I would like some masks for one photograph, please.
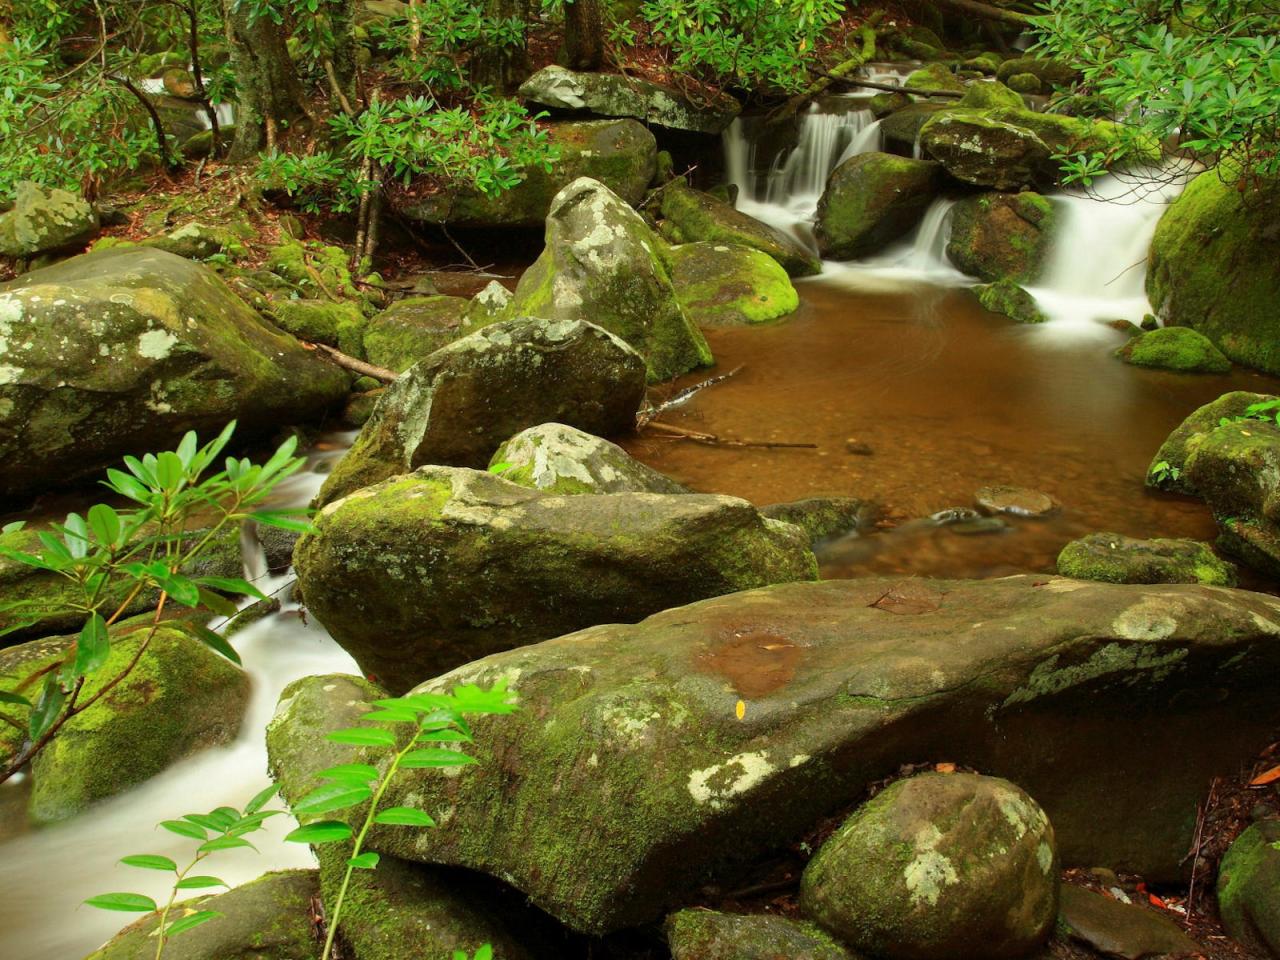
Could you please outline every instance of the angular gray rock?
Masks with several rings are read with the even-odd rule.
[[[741,105],[731,96],[720,92],[705,102],[695,102],[674,88],[640,78],[610,74],[572,71],[557,65],[550,65],[539,70],[522,83],[518,92],[522,99],[549,108],[570,111],[581,111],[604,117],[630,117],[652,126],[674,130],[708,134],[720,134],[741,111]]]
[[[691,492],[679,484],[631,457],[621,448],[603,439],[563,424],[547,423],[521,432],[498,448],[490,462],[489,469],[508,481],[546,493],[575,494],[640,492],[675,494]]]

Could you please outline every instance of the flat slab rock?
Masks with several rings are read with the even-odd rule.
[[[1059,502],[1051,495],[1031,489],[1012,486],[1000,485],[980,488],[975,494],[975,499],[979,506],[991,514],[1007,514],[1030,517],[1041,517],[1056,512],[1060,507]]]
[[[1050,815],[1063,863],[1131,870],[1155,882],[1180,878],[1199,803],[1211,778],[1265,746],[1280,720],[1280,599],[1235,589],[1183,585],[1131,586],[1018,575],[992,581],[867,580],[781,585],[706,600],[628,625],[603,625],[473,662],[418,688],[437,689],[507,677],[521,699],[517,714],[476,723],[475,765],[448,779],[430,771],[404,776],[387,802],[420,805],[448,827],[428,832],[374,831],[372,848],[404,858],[465,866],[501,877],[572,928],[597,933],[653,921],[674,904],[689,903],[700,884],[807,832],[823,817],[862,803],[868,786],[910,762],[947,760],[1008,779],[1025,789]]]
[[[1132,904],[1126,904],[1086,888],[1064,884],[1060,891],[1060,920],[1067,937],[1087,945],[1101,955],[1119,960],[1153,960],[1157,958],[1191,957],[1201,954],[1200,946],[1185,934],[1175,921],[1154,911]]]

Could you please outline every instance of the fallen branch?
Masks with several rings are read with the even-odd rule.
[[[998,21],[1017,25],[1025,28],[1032,26],[1032,18],[1027,15],[976,0],[937,0],[939,5],[947,7],[985,19]]]
[[[650,421],[646,427],[681,438],[710,445],[734,447],[805,449],[817,449],[818,444],[808,443],[746,440],[721,437],[717,435],[688,429],[657,421]]]
[[[354,358],[327,344],[301,341],[306,346],[317,351],[339,366],[361,375],[371,377],[385,383],[392,383],[400,376],[393,371]]]
[[[744,368],[740,366],[724,374],[713,377],[682,389],[674,395],[656,406],[640,412],[637,416],[637,429],[641,429],[664,412],[689,400],[698,393],[707,388],[727,380],[739,373]]]
[[[812,72],[819,74],[821,78],[815,81],[807,88],[789,99],[768,115],[768,123],[775,124],[790,118],[806,103],[826,90],[834,80],[842,78],[846,74],[851,73],[876,56],[876,27],[883,15],[883,11],[877,11],[858,29],[863,43],[860,51],[847,60],[827,71],[811,68]]]
[[[854,77],[838,75],[810,66],[809,71],[829,78],[829,82],[836,82],[848,85],[890,92],[907,94],[926,97],[959,98],[964,96],[964,92],[925,89],[905,86],[896,86],[891,84]]]

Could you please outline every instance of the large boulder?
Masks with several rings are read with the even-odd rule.
[[[1213,170],[1198,175],[1162,215],[1153,238],[1148,262],[1147,293],[1157,314],[1169,325],[1189,326],[1210,338],[1230,360],[1275,374],[1280,372],[1280,271],[1259,268],[1259,264],[1280,263],[1280,232],[1276,228],[1276,198],[1280,196],[1280,183],[1268,181],[1263,187],[1241,190]]]
[[[676,297],[688,317],[696,324],[708,326],[734,326],[769,322],[793,312],[799,306],[799,297],[786,272],[776,260],[761,251],[738,244],[699,242],[672,247],[668,253]]]
[[[1235,566],[1218,558],[1207,544],[1190,539],[1136,539],[1116,533],[1105,532],[1091,534],[1066,544],[1057,559],[1058,573],[1069,577],[1115,583],[1196,583],[1221,586],[1234,586],[1236,582]]]
[[[704,909],[686,909],[667,917],[664,928],[673,960],[807,960],[857,960],[851,952],[814,924],[766,914],[750,915],[733,914]]]
[[[920,130],[919,139],[925,155],[941,163],[950,175],[963,182],[1002,191],[1015,190],[1046,179],[1052,168],[1050,161],[1051,150],[1040,137],[1024,126],[974,113],[947,112],[929,119]]]
[[[1232,391],[1195,410],[1166,439],[1153,458],[1146,477],[1146,484],[1151,487],[1191,494],[1196,493],[1187,480],[1185,469],[1187,459],[1209,434],[1219,426],[1222,420],[1232,420],[1245,414],[1250,406],[1277,399],[1273,396],[1243,391]]]
[[[950,236],[946,248],[947,258],[961,271],[985,281],[992,282],[1007,278],[1020,283],[1034,282],[1038,278],[1047,256],[1055,221],[1053,204],[1041,194],[1027,191],[1019,193],[988,193],[962,200],[952,208]]]
[[[399,301],[369,320],[363,333],[363,352],[370,363],[401,373],[436,350],[474,331],[476,327],[468,325],[466,315],[470,302],[465,298],[435,295],[407,298]]]
[[[317,418],[348,392],[348,375],[265,323],[206,267],[162,251],[134,248],[85,255],[23,275],[0,290],[0,497],[22,494],[97,473],[123,456],[171,447],[188,429],[213,434],[238,418],[243,432],[277,430],[281,424]]]
[[[448,828],[407,837],[388,828],[370,834],[373,849],[408,859],[465,866],[501,876],[559,919],[581,930],[603,931],[654,921],[672,904],[687,903],[708,879],[740,880],[741,865],[810,832],[821,818],[853,807],[869,787],[912,761],[947,759],[1020,784],[1050,815],[1064,863],[1129,870],[1156,882],[1183,877],[1199,805],[1214,776],[1232,771],[1271,741],[1280,718],[1280,601],[1267,595],[1199,586],[1124,586],[1031,575],[984,581],[857,580],[783,585],[703,601],[630,625],[608,624],[487,658],[422,685],[421,690],[446,690],[459,683],[510,679],[522,705],[516,715],[475,722],[477,763],[452,778],[411,770],[393,785],[386,803],[411,802],[448,820]],[[363,538],[371,554],[406,540],[377,533],[378,511],[370,508]],[[314,726],[298,725],[294,737],[313,739]]]
[[[643,197],[656,170],[657,146],[653,134],[633,119],[551,123],[546,126],[550,145],[559,149],[559,158],[547,169],[535,164],[522,169],[524,179],[514,187],[492,196],[468,188],[396,201],[399,211],[411,220],[465,227],[515,227],[536,228],[542,226],[556,194],[579,177],[588,177],[603,183],[628,203],[637,205]]]
[[[673,130],[707,134],[720,134],[742,110],[739,101],[721,92],[695,101],[673,88],[640,78],[610,74],[572,71],[557,65],[550,65],[536,72],[520,85],[518,93],[522,99],[541,106],[563,111],[580,111],[603,117],[633,118],[649,125]]]
[[[28,180],[17,184],[12,208],[0,215],[0,256],[27,258],[43,254],[81,248],[93,238],[99,227],[99,217],[93,206],[77,195],[56,188],[46,189]]]
[[[872,152],[856,155],[843,162],[831,173],[817,209],[816,235],[823,255],[839,259],[853,259],[877,252],[915,227],[936,195],[941,179],[941,167],[935,162],[908,159],[885,153]]]
[[[526,427],[548,422],[561,422],[602,436],[631,430],[645,390],[645,363],[627,344],[596,325],[581,320],[515,319],[493,324],[447,346],[414,365],[384,392],[353,446],[328,476],[318,496],[322,504],[371,484],[432,463],[484,467],[499,444]]]
[[[681,485],[629,456],[623,449],[603,439],[563,424],[549,423],[524,430],[500,446],[491,459],[488,469],[506,480],[532,489],[554,494],[580,494],[642,492],[668,494],[689,493]]]
[[[1280,820],[1265,820],[1251,826],[1234,841],[1220,865],[1217,889],[1219,913],[1229,934],[1246,947],[1274,957],[1280,957]]]
[[[28,810],[35,821],[48,822],[69,818],[96,802],[115,795],[149,779],[177,761],[210,746],[229,743],[237,734],[249,695],[249,677],[234,664],[176,628],[161,627],[126,677],[80,714],[68,720],[32,763],[33,787]],[[72,641],[69,637],[34,641],[0,651],[0,689],[15,690],[23,679],[61,659]],[[86,682],[80,698],[87,702],[123,670],[137,653],[148,631],[144,629],[114,637],[108,662]],[[6,722],[0,741],[0,753],[13,754],[22,743],[13,739],[13,728]],[[4,704],[3,711],[10,720],[16,718],[15,708]]]
[[[1165,327],[1138,334],[1117,349],[1116,356],[1132,365],[1189,373],[1208,373],[1221,374],[1230,372],[1231,363],[1209,339],[1194,330],[1180,327]]]
[[[637,620],[672,605],[773,583],[816,578],[816,562],[801,529],[765,519],[745,501],[718,495],[625,493],[590,496],[551,495],[514,484],[486,471],[427,466],[329,504],[315,520],[315,532],[300,539],[293,558],[308,608],[370,676],[397,692],[463,662],[600,623]]]
[[[1043,810],[1023,790],[1002,779],[960,773],[926,773],[894,783],[852,814],[805,867],[800,892],[801,910],[860,951],[894,960],[993,960],[1024,957],[1047,939],[1057,915],[1058,864],[1053,831]]]
[[[691,188],[681,180],[673,180],[662,188],[659,200],[660,229],[664,237],[673,243],[682,244],[705,241],[723,244],[738,244],[764,252],[780,263],[791,277],[817,275],[821,270],[820,260],[797,241],[781,231],[737,210],[730,204],[708,194]]]
[[[545,247],[538,259],[520,278],[508,314],[561,320],[588,319],[627,342],[646,359],[650,382],[665,381],[697,367],[714,362],[703,335],[684,313],[672,286],[669,270],[663,258],[662,242],[635,211],[604,185],[594,180],[582,178],[571,183],[556,195],[546,220]]]

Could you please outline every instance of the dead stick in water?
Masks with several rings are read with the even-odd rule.
[[[649,421],[646,426],[658,431],[697,442],[715,445],[739,447],[809,449],[817,449],[817,444],[813,443],[745,440],[721,437],[717,435],[688,429],[657,421]]]
[[[365,362],[352,357],[326,344],[303,341],[304,345],[316,350],[325,356],[337,365],[353,372],[376,379],[388,384],[393,382],[399,377],[394,371]]]
[[[868,80],[856,77],[835,75],[818,67],[808,66],[808,70],[835,83],[871,89],[928,97],[953,98],[957,99],[964,96],[963,92],[940,90],[929,90],[920,88],[904,86],[896,86],[891,84]]]
[[[664,412],[688,400],[704,389],[727,380],[734,376],[742,370],[744,366],[740,366],[724,374],[713,377],[678,391],[675,395],[657,405],[639,413],[637,417],[637,429],[642,428]]]

